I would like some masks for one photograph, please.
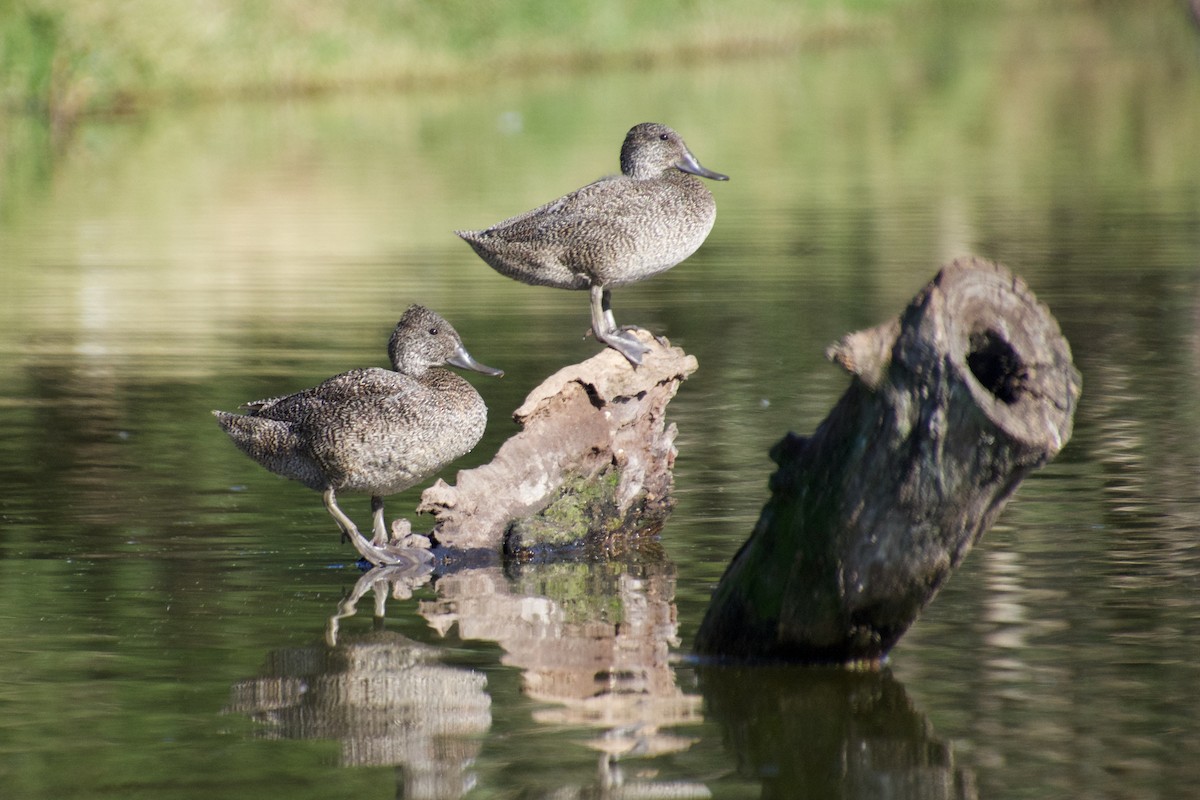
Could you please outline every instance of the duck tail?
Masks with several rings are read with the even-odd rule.
[[[262,417],[219,411],[212,411],[220,426],[240,450],[269,471],[300,482],[313,488],[321,488],[325,482],[304,447],[301,437],[297,435],[291,423]]]

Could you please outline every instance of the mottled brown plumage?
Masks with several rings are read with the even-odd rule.
[[[590,291],[593,333],[637,366],[648,348],[617,327],[611,311],[610,289],[643,280],[673,267],[694,253],[707,237],[715,222],[716,208],[712,194],[694,175],[722,181],[728,177],[701,167],[677,132],[658,123],[642,123],[628,131],[621,150],[621,174],[601,179],[545,205],[480,231],[456,231],[484,261],[502,274],[528,284]]]
[[[433,311],[415,304],[406,311],[390,338],[388,350],[394,370],[378,368],[358,369],[339,374],[312,388],[289,395],[244,404],[245,414],[214,411],[220,425],[242,451],[267,469],[324,493],[325,505],[342,530],[362,552],[362,535],[336,504],[337,491],[363,492],[372,495],[374,545],[386,544],[388,537],[383,518],[383,497],[407,489],[471,450],[482,436],[486,422],[486,405],[470,383],[441,365],[448,364],[497,376],[503,373],[478,363],[468,354],[453,327]]]

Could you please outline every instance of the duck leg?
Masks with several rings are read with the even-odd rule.
[[[378,546],[383,546],[389,544],[389,536],[384,517],[384,502],[382,497],[376,496],[371,496],[371,504],[373,519],[373,533],[372,544]]]
[[[331,486],[325,489],[323,493],[324,504],[337,523],[342,532],[344,542],[347,538],[362,556],[374,564],[388,563],[386,557],[379,548],[372,545],[360,532],[354,523],[337,505],[335,489]]]
[[[430,562],[432,557],[428,550],[411,547],[396,547],[388,541],[387,532],[383,524],[383,498],[372,497],[372,506],[374,521],[373,532],[376,538],[374,542],[367,540],[359,531],[353,522],[337,505],[334,487],[328,487],[324,490],[323,497],[326,508],[342,530],[343,537],[348,539],[363,558],[375,565],[406,565],[416,567]]]
[[[617,327],[611,308],[611,292],[605,288],[593,284],[590,289],[592,329],[597,339],[621,353],[635,367],[641,364],[642,357],[651,350],[631,334]]]
[[[346,540],[353,541],[357,538],[363,538],[352,520],[342,512],[336,501],[336,496],[334,488],[330,486],[323,491],[323,499],[325,506],[338,525],[341,531],[343,544]]]
[[[605,288],[602,292],[602,297],[601,304],[604,323],[609,331],[614,331],[618,330],[614,314],[611,308],[611,291]]]

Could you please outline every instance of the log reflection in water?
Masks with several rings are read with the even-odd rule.
[[[456,624],[461,638],[494,641],[504,649],[503,663],[521,668],[525,694],[549,705],[533,713],[536,721],[550,726],[590,726],[603,731],[586,744],[601,754],[600,787],[621,780],[619,759],[633,757],[649,757],[688,749],[695,740],[666,732],[672,727],[701,722],[700,697],[685,693],[676,683],[669,649],[678,643],[673,564],[661,558],[655,560],[509,565],[507,573],[496,567],[467,570],[438,579],[438,599],[420,603],[420,612],[443,636]],[[656,782],[652,791],[668,791],[679,797],[709,796],[708,789],[700,783]]]
[[[708,718],[719,723],[743,773],[762,781],[762,798],[872,798],[884,796],[904,800],[975,800],[978,796],[973,773],[956,765],[951,745],[938,739],[926,715],[913,706],[902,684],[886,669],[881,672],[794,666],[706,666],[697,670]]]

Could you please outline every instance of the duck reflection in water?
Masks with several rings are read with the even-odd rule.
[[[596,338],[624,355],[633,366],[640,364],[649,347],[616,324],[611,308],[610,289],[634,283],[668,270],[690,256],[703,244],[714,224],[717,211],[712,193],[694,175],[723,182],[729,177],[702,167],[678,133],[663,124],[645,123],[634,126],[626,135],[620,154],[621,175],[603,178],[549,203],[482,230],[456,231],[486,263],[505,276],[532,285],[590,291],[592,330]]]
[[[706,785],[691,779],[649,779],[653,767],[626,776],[627,762],[652,763],[654,759],[687,751],[697,741],[671,729],[701,722],[700,697],[678,687],[670,658],[671,646],[679,644],[674,603],[674,568],[657,547],[645,542],[639,552],[608,561],[564,561],[472,567],[444,573],[435,578],[436,599],[420,601],[419,611],[438,634],[449,637],[454,627],[462,640],[497,642],[505,651],[502,663],[521,669],[523,694],[538,703],[532,718],[552,732],[598,731],[579,742],[578,759],[572,762],[570,745],[555,751],[555,770],[536,775],[522,774],[521,790],[531,797],[573,791],[575,796],[711,797]],[[329,621],[326,641],[337,642],[360,601],[374,592],[376,624],[380,623],[388,597],[405,599],[429,577],[414,569],[385,567],[363,574]]]
[[[343,739],[346,763],[392,763],[404,766],[405,796],[459,797],[477,782],[493,792],[511,789],[528,796],[712,797],[748,780],[759,785],[764,798],[896,798],[914,800],[978,800],[974,773],[961,765],[891,672],[793,666],[724,666],[679,660],[673,565],[663,557],[623,556],[612,560],[493,565],[441,573],[432,585],[437,597],[421,600],[417,610],[439,635],[500,644],[503,664],[520,668],[523,693],[536,703],[532,718],[563,744],[554,750],[555,769],[546,773],[513,772],[506,763],[479,762],[469,777],[463,766],[481,751],[478,735],[491,727],[484,676],[435,663],[440,650],[383,631],[386,598],[406,600],[432,580],[428,569],[382,566],[362,575],[329,620],[325,646],[271,654],[263,677],[235,685],[232,709],[250,713],[287,736]],[[360,601],[374,592],[374,619],[366,636],[348,623]],[[713,760],[713,744],[674,729],[701,731],[700,725],[718,726],[728,757]],[[441,729],[468,737],[459,745],[442,740],[432,752],[420,731]],[[416,732],[406,738],[371,715],[400,721]],[[436,793],[408,794],[414,780],[439,787]],[[367,687],[361,697],[343,686]]]
[[[442,650],[412,641],[399,633],[376,628],[342,637],[335,646],[323,644],[277,650],[268,654],[258,676],[234,684],[225,712],[243,714],[260,724],[259,734],[267,738],[337,741],[340,745],[340,765],[350,767],[397,767],[397,797],[451,800],[465,796],[479,781],[473,767],[493,722],[486,676],[481,672],[442,663]]]
[[[424,549],[398,546],[385,525],[383,497],[408,489],[475,447],[486,426],[486,405],[471,383],[442,366],[447,364],[497,377],[503,372],[479,363],[467,352],[456,330],[438,314],[418,304],[405,311],[387,345],[393,370],[374,368],[347,371],[303,392],[245,403],[246,414],[213,411],[220,425],[240,449],[265,468],[323,493],[325,505],[343,533],[363,556],[377,565],[428,559]],[[369,542],[335,502],[338,491],[370,493],[373,516],[373,539]]]

